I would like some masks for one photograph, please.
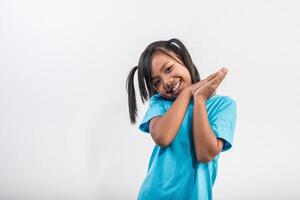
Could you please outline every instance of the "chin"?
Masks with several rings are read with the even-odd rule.
[[[174,100],[177,98],[180,93],[173,95],[168,97],[167,99]]]

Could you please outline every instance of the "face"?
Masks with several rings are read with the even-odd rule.
[[[179,95],[181,91],[192,83],[190,74],[188,70],[181,61],[177,58],[175,53],[171,52],[170,53],[174,58],[170,57],[163,53],[159,52],[154,55],[152,61],[152,82],[155,90],[162,96],[167,99],[175,99]]]

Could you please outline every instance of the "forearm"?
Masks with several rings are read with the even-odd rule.
[[[209,123],[208,116],[206,108],[206,104],[204,99],[196,99],[198,98],[194,99],[193,121],[193,137],[195,152],[198,161],[204,160],[208,160],[209,159],[213,156],[218,145],[217,139],[214,134]]]
[[[181,92],[173,103],[169,110],[165,113],[165,115],[160,118],[155,125],[155,130],[157,134],[160,141],[165,144],[165,146],[169,145],[172,142],[176,135],[181,125],[186,113],[188,105],[190,101],[192,95],[188,89],[186,89]]]

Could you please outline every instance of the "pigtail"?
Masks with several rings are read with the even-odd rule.
[[[153,50],[153,47],[149,46],[148,46],[145,51],[141,54],[138,65],[139,66],[138,71],[138,79],[140,94],[141,99],[143,104],[153,95],[153,89],[150,82],[151,82],[151,62]]]
[[[131,124],[135,124],[136,123],[137,113],[137,106],[135,93],[134,86],[134,74],[138,67],[136,65],[130,72],[127,78],[126,83],[126,88],[128,95],[128,100],[129,112]]]

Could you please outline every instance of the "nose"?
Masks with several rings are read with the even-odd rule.
[[[172,87],[173,79],[171,78],[165,81],[164,82],[164,89],[169,93],[170,92],[172,88],[170,87]]]

